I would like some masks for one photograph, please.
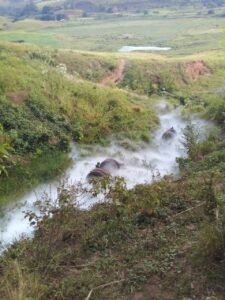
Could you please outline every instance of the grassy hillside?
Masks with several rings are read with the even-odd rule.
[[[70,142],[106,144],[109,137],[116,134],[117,138],[125,137],[147,141],[151,132],[157,127],[157,118],[151,109],[152,103],[148,98],[138,95],[146,95],[153,100],[157,97],[167,97],[180,104],[187,110],[201,113],[205,116],[221,124],[223,116],[223,103],[224,91],[223,86],[225,62],[223,52],[211,52],[193,56],[166,58],[164,56],[147,54],[119,54],[115,55],[68,51],[56,51],[32,46],[7,44],[1,44],[0,75],[0,122],[3,126],[7,142],[14,149],[11,154],[15,162],[8,167],[8,177],[2,175],[0,186],[2,203],[10,199],[15,192],[19,193],[41,180],[45,180],[60,173],[69,163],[67,154]],[[123,78],[119,83],[120,89],[112,84],[106,87],[99,83],[115,71],[121,59],[126,62]]]
[[[61,171],[63,164],[68,165],[68,159],[65,153],[69,150],[70,141],[89,144],[94,143],[106,144],[108,138],[113,135],[117,137],[127,137],[138,140],[148,140],[151,132],[156,128],[158,120],[150,108],[138,101],[138,97],[114,88],[95,85],[89,81],[81,80],[78,72],[83,73],[83,69],[94,71],[85,77],[97,79],[107,73],[114,67],[112,63],[102,59],[87,56],[82,65],[82,54],[75,55],[74,60],[69,69],[74,68],[70,74],[66,72],[65,65],[60,63],[67,62],[69,67],[71,56],[64,53],[61,61],[59,53],[31,47],[14,47],[2,45],[0,53],[0,122],[13,150],[14,164],[8,169],[8,177],[1,178],[0,187],[0,202],[5,201],[11,193],[18,192],[41,179],[45,180]],[[99,71],[95,66],[99,64]],[[57,155],[57,161],[53,154]]]
[[[149,299],[149,295],[155,300],[194,299],[224,300],[224,285],[225,232],[224,195],[224,151],[225,109],[224,72],[225,60],[223,51],[214,51],[182,57],[170,57],[146,54],[114,54],[51,50],[21,45],[1,44],[0,61],[0,99],[1,107],[0,122],[3,126],[0,142],[4,139],[14,148],[15,165],[9,165],[8,176],[2,177],[0,184],[2,199],[19,190],[18,183],[24,187],[36,181],[57,174],[58,168],[63,169],[68,162],[65,155],[70,141],[86,143],[106,143],[108,137],[114,135],[146,140],[157,125],[158,120],[151,108],[155,100],[166,96],[185,111],[199,112],[216,123],[219,128],[204,141],[199,142],[191,126],[186,127],[184,145],[189,156],[179,160],[180,177],[175,179],[169,176],[151,184],[143,184],[128,191],[122,178],[118,178],[114,183],[106,181],[90,190],[95,197],[100,192],[104,193],[106,202],[95,206],[89,211],[80,210],[74,201],[74,187],[63,185],[57,203],[51,205],[47,199],[41,208],[43,220],[33,214],[27,214],[36,231],[33,239],[24,239],[14,244],[0,259],[0,298],[10,300],[19,299],[117,299],[126,300]],[[122,77],[118,84],[108,81],[108,86],[102,85],[102,79],[111,76],[122,60],[126,61]]]
[[[142,60],[139,56],[134,54],[128,64],[124,78],[120,85],[122,87],[140,94],[145,94],[149,96],[156,94],[160,94],[176,100],[187,109],[194,112],[197,111],[206,115],[208,109],[212,109],[215,104],[219,101],[223,102],[224,96],[223,81],[224,75],[224,52],[211,51],[200,54],[188,56],[181,58],[177,57],[164,59],[166,58],[156,56],[154,59],[146,61],[148,56],[143,55]],[[154,63],[156,59],[158,63]],[[210,116],[214,118],[212,113]]]
[[[179,178],[171,176],[159,177],[151,184],[141,184],[128,191],[123,178],[116,178],[113,182],[107,179],[93,186],[89,191],[93,196],[104,195],[106,201],[88,210],[80,210],[75,200],[78,193],[85,193],[87,187],[76,187],[65,184],[58,190],[58,200],[53,204],[48,197],[40,204],[41,218],[34,213],[26,214],[35,231],[32,239],[23,238],[12,245],[0,258],[0,300],[44,300],[48,299],[123,300],[225,300],[225,141],[225,90],[224,86],[225,70],[224,32],[225,0],[219,0],[87,0],[50,0],[44,1],[12,0],[0,1],[0,215],[4,207],[41,182],[45,182],[61,176],[71,163],[69,156],[71,143],[84,144],[91,150],[95,143],[104,147],[112,139],[148,143],[159,124],[159,120],[153,108],[158,100],[167,99],[175,108],[179,106],[184,115],[197,114],[214,123],[216,128],[201,143],[191,124],[184,130],[183,143],[188,155],[184,158],[176,158],[180,171]],[[171,47],[170,51],[162,53],[119,53],[119,49],[125,45]]]
[[[65,3],[69,7],[78,8],[83,7],[87,9],[91,7],[94,10],[99,10],[99,5],[103,9],[111,8],[115,7],[120,10],[128,10],[133,11],[131,10],[141,9],[139,10],[154,8],[169,7],[178,8],[186,6],[203,7],[201,6],[212,7],[216,7],[225,5],[225,2],[222,0],[217,0],[213,1],[209,0],[199,0],[195,1],[191,0],[187,1],[181,0],[157,0],[159,1],[153,0],[139,0],[141,1],[133,0],[115,0],[111,1],[107,0],[88,1],[70,0],[50,0],[48,1],[39,1],[42,5],[46,3],[48,5],[58,5],[61,3]]]
[[[107,0],[99,0],[95,1],[91,0],[90,1],[68,0],[38,0],[32,2],[40,7],[47,6],[54,6],[70,8],[75,9],[82,9],[87,12],[100,11],[106,11],[110,12],[109,8],[110,9],[115,9],[123,11],[133,11],[138,9],[142,10],[154,8],[160,8],[164,7],[169,8],[183,8],[184,6],[201,7],[217,7],[225,5],[225,2],[222,0],[213,0],[215,1],[207,0],[199,0],[195,1],[191,0],[187,1],[181,0],[173,1],[175,0],[143,0],[139,1],[135,0],[115,0],[111,1]],[[0,6],[5,7],[9,7],[16,4],[18,8],[29,4],[31,2],[27,0],[17,0],[19,1],[12,0],[0,1]]]

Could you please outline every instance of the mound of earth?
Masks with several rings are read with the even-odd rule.
[[[18,91],[16,92],[12,92],[7,94],[7,98],[15,104],[19,105],[23,104],[26,99],[27,99],[28,95],[26,91]]]
[[[200,76],[209,75],[210,75],[211,71],[210,70],[203,61],[194,61],[186,63],[185,68],[186,73],[190,76],[192,80],[197,80]]]

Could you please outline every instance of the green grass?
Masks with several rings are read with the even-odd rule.
[[[204,255],[205,261],[199,264],[193,259],[198,241],[208,217],[204,211],[206,198],[210,194],[205,192],[208,187],[201,174],[193,174],[174,181],[170,178],[151,185],[141,185],[128,192],[119,178],[115,184],[104,185],[106,198],[111,200],[111,204],[107,203],[95,205],[90,211],[79,210],[74,204],[72,199],[74,195],[70,187],[63,186],[56,206],[52,206],[46,201],[41,210],[45,221],[38,221],[33,214],[30,219],[36,226],[36,233],[32,240],[22,240],[16,243],[0,259],[1,272],[0,276],[2,284],[0,288],[0,295],[6,299],[13,299],[10,295],[21,293],[21,299],[82,299],[86,299],[92,289],[91,299],[134,299],[138,296],[142,299],[149,299],[149,289],[152,299],[159,300],[174,299],[192,298],[203,299],[213,295],[222,300],[224,289],[223,283],[224,277],[223,269],[217,270],[221,263]],[[208,241],[203,241],[201,235],[201,245],[206,247]],[[210,271],[214,272],[214,279],[210,278]],[[216,246],[211,244],[214,255]]]
[[[164,56],[143,54],[135,54],[123,56],[125,58],[130,58],[130,62],[127,68],[123,82],[120,83],[120,87],[135,91],[136,93],[149,95],[158,94],[163,95],[167,97],[179,99],[184,98],[183,105],[192,112],[199,109],[200,113],[206,110],[205,109],[213,100],[218,101],[218,97],[224,97],[223,80],[225,74],[224,69],[224,51],[212,51],[181,57],[177,56],[165,58]],[[188,70],[188,65],[195,64],[197,62],[204,65],[207,73],[196,77],[198,79],[193,79]]]
[[[6,206],[10,202],[15,201],[16,199],[35,186],[40,183],[44,183],[62,175],[63,171],[69,166],[71,162],[69,158],[67,153],[56,151],[49,152],[43,153],[34,157],[25,157],[21,158],[19,162],[13,167],[9,171],[7,177],[2,177],[0,183],[0,212],[2,207]]]
[[[13,171],[9,171],[9,176],[0,181],[1,194],[0,203],[5,201],[12,195],[33,185],[42,180],[49,169],[49,177],[59,165],[51,166],[51,152],[59,151],[64,159],[63,153],[68,151],[70,142],[74,141],[86,144],[100,143],[105,145],[112,136],[119,138],[126,137],[131,139],[142,140],[150,139],[152,133],[158,125],[158,119],[150,105],[140,102],[136,96],[114,87],[106,87],[78,78],[82,76],[97,81],[113,70],[116,64],[116,59],[111,60],[86,54],[79,54],[66,52],[62,53],[33,47],[2,44],[0,54],[0,122],[3,126],[10,144],[14,149],[13,153],[15,164]],[[58,72],[57,65],[63,62],[69,64],[68,72],[77,76],[68,77]],[[35,157],[45,153],[50,162],[36,165],[32,163]],[[40,176],[37,171],[41,165]],[[18,182],[17,177],[23,178]],[[28,175],[26,170],[28,162]]]
[[[199,15],[193,10],[187,11],[185,10],[183,14],[169,11],[167,16],[160,14],[156,16],[135,16],[137,17],[126,16],[103,19],[82,19],[74,21],[70,21],[60,24],[57,22],[44,22],[28,20],[16,22],[5,27],[0,33],[0,40],[23,40],[29,43],[34,43],[38,45],[46,45],[56,48],[69,48],[88,51],[106,51],[115,52],[124,45],[146,45],[169,46],[173,49],[167,54],[172,55],[177,54],[182,55],[215,49],[223,49],[222,41],[224,22],[223,18],[216,15],[208,16],[204,10],[203,15]]]
[[[73,139],[85,143],[105,143],[114,133],[134,139],[145,139],[157,127],[157,118],[152,110],[152,105],[161,97],[168,97],[178,105],[182,104],[183,111],[200,112],[219,125],[219,129],[204,142],[188,144],[190,154],[188,158],[178,160],[181,172],[179,179],[165,178],[151,185],[140,185],[131,190],[126,189],[121,179],[103,189],[111,203],[97,205],[90,211],[79,210],[69,197],[73,191],[63,185],[58,207],[53,207],[46,201],[42,210],[45,217],[43,222],[30,216],[37,226],[34,238],[16,243],[0,259],[0,298],[9,300],[22,299],[85,299],[93,288],[91,299],[117,299],[122,300],[149,299],[149,293],[155,300],[178,299],[223,299],[224,293],[224,179],[224,119],[225,113],[224,96],[225,56],[218,44],[212,45],[213,41],[221,34],[213,30],[218,18],[191,18],[178,24],[178,17],[162,20],[130,20],[86,21],[88,24],[74,23],[52,30],[41,29],[41,34],[62,34],[69,37],[68,44],[80,40],[78,47],[91,50],[103,47],[112,50],[128,40],[118,38],[119,25],[123,33],[132,30],[140,38],[139,43],[150,38],[140,34],[147,27],[153,29],[146,34],[155,36],[156,40],[164,28],[163,43],[169,40],[177,45],[176,55],[96,53],[45,49],[28,45],[0,44],[0,82],[1,110],[0,119],[13,145],[24,145],[28,138],[33,142],[31,151],[15,146],[17,165],[9,170],[9,177],[0,179],[0,203],[5,203],[39,182],[57,176],[69,163],[66,152],[58,150],[56,144],[50,152],[49,134],[67,143]],[[112,86],[106,87],[96,83],[113,71],[121,58],[128,60],[124,78],[119,87]],[[202,62],[210,72],[193,79],[187,71],[187,63]],[[27,98],[21,104],[14,103],[10,93],[26,90]],[[68,68],[68,76],[59,73],[55,67],[64,62]],[[86,35],[81,39],[80,31],[84,29]],[[109,44],[111,33],[116,38]],[[108,32],[102,31],[103,23]],[[194,35],[197,43],[191,42]],[[107,35],[107,46],[103,44]],[[165,29],[170,25],[170,33]],[[208,52],[214,46],[216,50]],[[202,53],[193,53],[204,49]],[[151,97],[140,97],[144,94]],[[99,35],[94,40],[97,31]]]
[[[1,106],[2,112],[0,120],[11,140],[12,145],[18,154],[26,157],[27,153],[35,154],[46,150],[66,148],[72,139],[83,143],[99,143],[106,144],[108,138],[116,133],[118,137],[126,137],[146,140],[157,126],[157,119],[151,108],[155,97],[161,95],[174,98],[185,103],[185,109],[194,112],[199,111],[209,118],[216,120],[222,117],[217,112],[219,106],[217,97],[223,93],[224,68],[224,55],[222,51],[212,51],[180,58],[179,56],[167,58],[159,55],[143,54],[97,54],[85,52],[67,51],[55,51],[27,45],[1,44],[0,72],[1,92]],[[89,81],[98,81],[114,70],[121,57],[128,61],[124,79],[120,84],[120,88],[97,85]],[[209,75],[201,76],[196,80],[191,79],[185,71],[186,64],[193,61],[203,61],[210,71]],[[10,95],[22,91],[26,93],[26,100],[19,105],[10,100]],[[59,63],[65,63],[68,67],[68,74],[72,75],[70,80],[55,70]],[[13,177],[10,173],[9,184],[12,194],[19,187],[11,185],[10,181]],[[138,96],[140,94],[146,94],[152,97],[152,101]],[[211,103],[215,103],[213,111]],[[55,145],[50,141],[58,141]],[[126,88],[126,92],[122,89]]]
[[[21,30],[17,31],[3,32],[0,33],[2,42],[3,41],[10,41],[15,42],[19,40],[23,40],[27,43],[34,44],[42,46],[47,46],[55,48],[60,48],[62,44],[62,41],[54,34],[34,32],[19,31]]]
[[[77,133],[84,143],[98,142],[103,140],[115,132],[128,134],[132,127],[135,132],[154,128],[155,118],[154,113],[144,106],[139,115],[132,109],[135,104],[135,98],[121,90],[109,87],[97,86],[90,82],[86,81],[80,81],[75,78],[71,80],[59,73],[52,64],[56,66],[60,62],[70,62],[70,52],[67,53],[69,59],[66,59],[66,52],[60,61],[60,54],[41,50],[37,51],[30,48],[24,58],[24,53],[8,53],[4,50],[1,52],[4,59],[0,61],[1,68],[0,72],[2,96],[7,96],[6,105],[12,107],[13,112],[20,114],[22,118],[29,120],[36,114],[35,110],[39,110],[48,126],[58,123],[62,130],[69,132],[77,140],[76,135]],[[110,61],[109,62],[96,58],[90,56],[90,61],[86,60],[84,55],[83,64],[84,68],[90,63],[89,69],[94,69],[95,64],[99,66],[100,75],[95,70],[91,78],[100,78],[114,67]],[[26,92],[26,98],[20,107],[14,105],[16,103],[10,103],[10,97],[11,93],[16,93],[21,90]],[[69,67],[75,66],[70,71],[82,71],[82,67],[76,68],[76,64],[82,63],[78,56],[73,57],[78,61]],[[63,128],[61,122],[68,123]],[[54,122],[50,117],[54,114]],[[7,121],[2,119],[3,125]],[[35,119],[38,123],[38,115]],[[12,73],[16,74],[11,78]]]

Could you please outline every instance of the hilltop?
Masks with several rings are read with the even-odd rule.
[[[177,1],[171,0],[147,0],[149,1],[143,0],[139,1],[133,0],[128,1],[126,0],[113,0],[115,1],[101,0],[96,1],[64,0],[34,1],[22,0],[19,1],[11,0],[0,1],[0,14],[9,15],[16,17],[22,17],[33,16],[45,18],[45,20],[52,19],[52,14],[58,15],[62,18],[68,14],[64,13],[68,10],[73,10],[75,14],[82,12],[84,17],[86,14],[99,13],[107,13],[109,14],[121,12],[145,12],[146,15],[149,10],[155,10],[164,8],[168,9],[182,9],[186,7],[192,7],[197,9],[204,8],[212,9],[225,6],[225,0],[203,0],[193,1],[191,0],[187,1],[181,0]]]

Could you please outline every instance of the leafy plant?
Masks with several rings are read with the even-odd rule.
[[[13,159],[11,154],[13,150],[13,149],[6,141],[7,139],[4,133],[2,125],[0,125],[0,176],[6,175],[6,176],[8,175],[8,171],[7,171],[13,163]]]

